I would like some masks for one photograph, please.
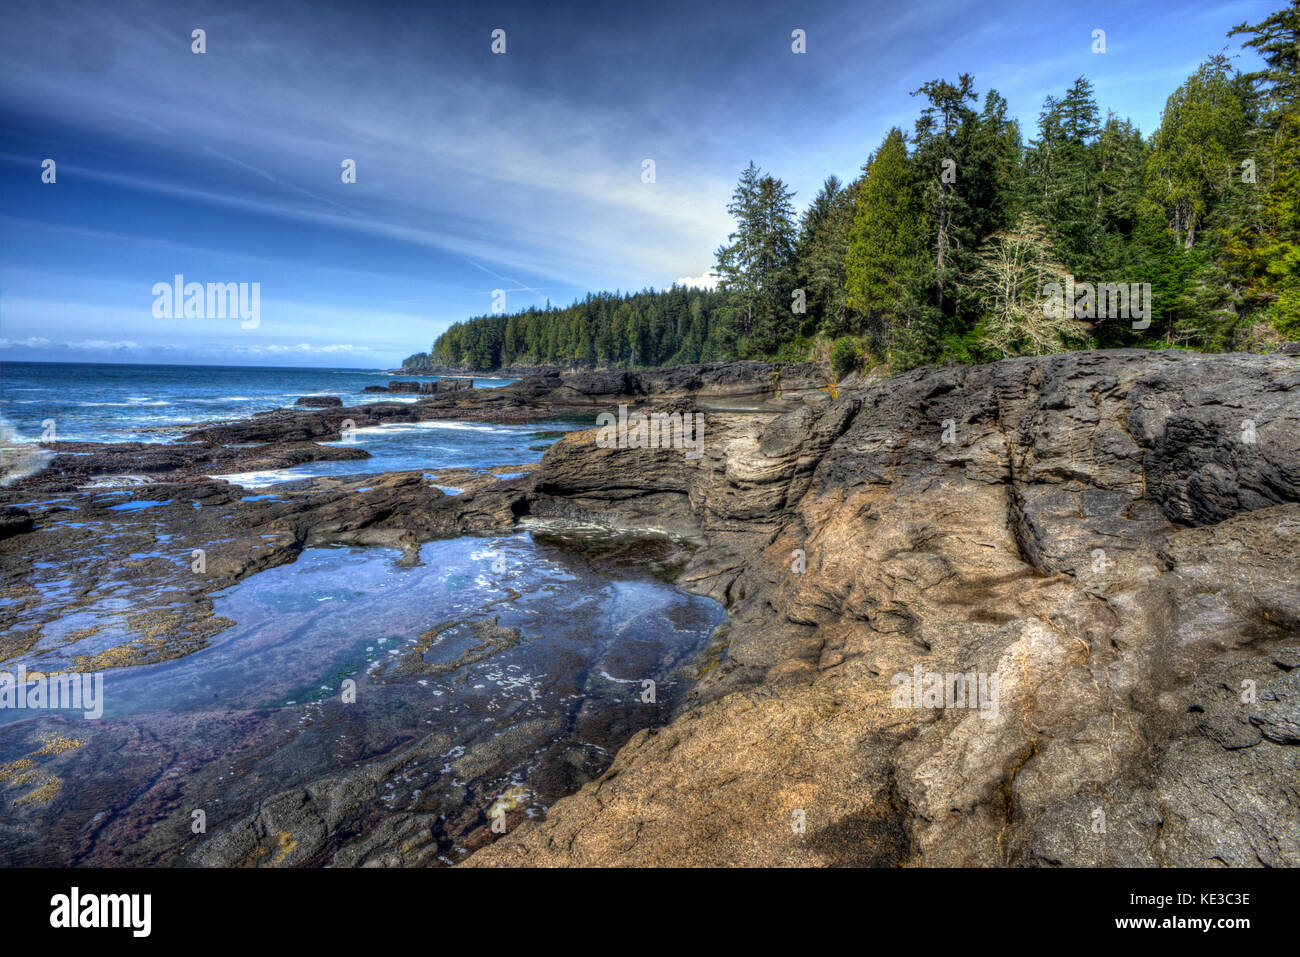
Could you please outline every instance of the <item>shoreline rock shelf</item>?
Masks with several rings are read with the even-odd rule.
[[[754,397],[751,410],[709,412],[703,457],[691,462],[677,449],[598,448],[595,428],[564,435],[533,472],[446,497],[417,473],[291,484],[276,501],[238,501],[238,488],[211,479],[136,491],[160,503],[129,521],[192,521],[191,499],[229,509],[204,595],[319,542],[409,547],[432,538],[536,528],[596,527],[625,538],[654,534],[673,543],[677,585],[723,602],[731,618],[704,657],[686,702],[668,725],[636,733],[603,776],[554,804],[540,821],[509,816],[508,832],[469,857],[467,865],[935,865],[1300,866],[1300,668],[1300,365],[1294,357],[1116,350],[920,370],[808,401],[770,402],[770,367],[544,376],[412,402],[272,414],[202,428],[189,437],[198,449],[238,444],[328,441],[343,419],[542,417],[622,400],[690,409],[716,398]],[[0,493],[0,505],[22,506],[35,527],[0,540],[7,587],[41,590],[31,535],[42,534],[65,562],[104,546],[94,532],[48,530],[59,507],[27,501],[84,456],[56,457],[45,481]],[[913,675],[972,675],[995,707],[920,706],[896,689]],[[424,860],[381,826],[354,838],[391,865]],[[819,390],[818,369],[784,369],[782,391]],[[259,834],[254,811],[228,823]],[[374,769],[364,762],[353,775],[359,788]],[[311,785],[276,800],[301,803]]]
[[[630,529],[659,525],[700,544],[678,582],[726,603],[732,619],[725,657],[696,684],[691,705],[668,727],[641,733],[622,749],[607,774],[470,858],[469,865],[1050,865],[1297,866],[1300,862],[1298,671],[1288,670],[1300,639],[1300,370],[1293,358],[1118,351],[1073,354],[913,372],[774,418],[711,420],[706,456],[695,468],[671,452],[593,449],[587,432],[570,435],[551,448],[535,475],[528,513]],[[997,676],[997,711],[896,707],[894,678],[925,673]]]

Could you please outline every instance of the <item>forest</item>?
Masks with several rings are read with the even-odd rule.
[[[1281,11],[1228,33],[1262,60],[1261,70],[1242,72],[1225,52],[1209,56],[1166,100],[1158,128],[1147,137],[1128,120],[1101,109],[1085,76],[1045,100],[1028,140],[997,90],[978,91],[972,75],[928,81],[914,92],[920,112],[912,130],[890,129],[850,183],[830,175],[801,214],[787,183],[751,163],[743,170],[727,208],[735,227],[716,253],[716,291],[688,288],[592,293],[571,305],[476,317],[452,325],[426,352],[405,359],[408,370],[435,364],[486,370],[514,364],[625,367],[750,359],[829,359],[840,377],[855,369],[901,370],[949,360],[972,362],[1077,349],[1128,347],[1265,352],[1300,338],[1300,0],[1291,0]],[[1092,289],[1147,290],[1141,320],[1093,296]]]

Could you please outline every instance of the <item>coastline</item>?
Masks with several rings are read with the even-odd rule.
[[[1300,862],[1300,811],[1284,798],[1296,761],[1291,720],[1300,545],[1300,373],[1293,358],[1120,350],[919,371],[825,396],[811,375],[777,401],[754,375],[536,377],[499,390],[469,390],[420,402],[278,413],[204,427],[189,437],[213,449],[257,440],[295,450],[338,435],[342,411],[380,425],[407,417],[464,418],[603,410],[622,399],[665,410],[696,410],[722,400],[750,399],[742,411],[708,410],[708,446],[698,463],[671,449],[598,448],[595,430],[573,431],[551,446],[527,476],[484,480],[448,496],[417,472],[295,482],[262,501],[194,473],[195,460],[153,473],[160,481],[130,490],[155,516],[171,509],[203,539],[230,538],[207,559],[212,581],[190,592],[188,611],[167,621],[177,656],[201,647],[217,627],[208,595],[323,543],[377,545],[412,552],[435,538],[510,532],[531,523],[601,527],[632,542],[656,535],[655,561],[685,590],[719,600],[731,623],[707,648],[684,706],[666,726],[636,732],[600,778],[557,802],[540,822],[518,814],[468,862],[488,864],[1172,864]],[[896,706],[890,679],[923,664],[926,671],[998,675],[1002,698],[997,718]],[[319,822],[307,811],[258,825],[260,809],[205,841],[209,863],[248,851],[247,834],[265,834],[268,862],[283,830],[298,847],[321,846]],[[57,491],[86,508],[97,496],[65,487],[100,473],[69,463],[72,472],[4,491],[3,502]],[[1067,840],[1096,809],[1133,824],[1122,841]],[[1232,829],[1216,808],[1233,780],[1261,807],[1284,806],[1282,819],[1239,808]],[[410,834],[378,834],[368,852],[398,865],[424,859],[401,849]],[[73,564],[96,546],[69,528],[50,538]],[[165,661],[157,643],[89,666]],[[1221,690],[1248,678],[1260,686],[1258,702],[1243,708]],[[95,468],[116,469],[142,454],[138,449],[101,450]],[[383,762],[329,781],[330,795],[353,786]],[[58,502],[26,513],[37,530],[60,516]],[[184,588],[179,579],[141,577],[144,589]],[[33,531],[17,531],[0,544],[13,557]],[[301,807],[300,788],[266,806]],[[1243,448],[1240,423],[1249,417],[1258,432]],[[808,825],[802,833],[789,823],[802,810]]]

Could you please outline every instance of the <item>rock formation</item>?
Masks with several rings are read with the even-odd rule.
[[[509,819],[509,831],[469,857],[468,865],[1049,865],[1300,866],[1300,364],[1295,357],[1119,351],[1078,353],[918,371],[812,398],[819,369],[777,370],[809,391],[782,413],[759,401],[745,411],[712,411],[705,400],[759,394],[771,368],[718,368],[549,376],[412,403],[273,413],[198,430],[187,446],[124,447],[56,457],[43,488],[151,454],[219,463],[233,442],[276,443],[241,452],[261,458],[315,454],[347,418],[357,426],[409,417],[539,417],[556,408],[605,410],[623,400],[653,411],[705,408],[704,456],[691,460],[679,449],[600,448],[595,429],[571,433],[549,448],[534,473],[445,497],[417,471],[352,482],[317,481],[250,502],[219,480],[147,487],[157,520],[219,523],[223,542],[208,558],[211,581],[192,600],[191,642],[144,647],[142,661],[164,660],[202,645],[214,627],[208,594],[317,543],[346,542],[411,548],[431,538],[581,521],[633,538],[650,530],[675,539],[679,585],[724,602],[732,620],[698,662],[695,687],[672,723],[634,735],[601,777],[551,806],[544,820]],[[288,834],[304,862],[328,853],[331,821],[343,821],[405,756],[392,753],[263,801],[208,837],[189,861],[229,864]],[[38,608],[47,564],[66,568],[133,528],[94,522],[110,502],[77,500],[90,530],[41,530],[59,505],[0,495],[4,516],[5,585]],[[438,847],[417,816],[397,814],[346,841],[334,864],[434,862]],[[46,561],[33,565],[29,536],[41,533]],[[19,634],[1,652],[6,658],[30,646]],[[140,579],[146,596],[171,581]]]
[[[607,774],[469,858],[471,865],[1300,865],[1300,367],[1293,358],[1124,351],[1072,354],[914,372],[779,417],[709,416],[705,457],[695,464],[671,450],[597,449],[592,432],[574,433],[551,448],[535,476],[528,512],[634,529],[662,527],[699,545],[679,584],[725,601],[733,622],[720,662],[698,682],[693,701],[668,727],[640,733],[619,752]],[[916,707],[906,687],[918,675],[965,675],[995,693],[995,707]]]
[[[297,399],[294,406],[316,408],[333,408],[342,407],[343,403],[342,399],[337,396],[305,396]]]

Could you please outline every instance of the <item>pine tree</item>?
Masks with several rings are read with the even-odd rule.
[[[1231,82],[1226,60],[1217,57],[1205,63],[1168,99],[1146,168],[1147,197],[1167,214],[1174,240],[1190,250],[1194,247],[1198,228],[1212,205],[1217,202],[1237,168],[1237,158],[1245,136],[1245,117],[1240,99]]]
[[[1233,28],[1227,36],[1244,35],[1251,37],[1243,42],[1243,46],[1255,49],[1267,66],[1264,70],[1244,74],[1243,78],[1253,89],[1264,126],[1272,131],[1280,128],[1283,115],[1292,111],[1300,101],[1300,0],[1291,0],[1286,7],[1254,25],[1243,23]]]
[[[1257,215],[1236,229],[1226,244],[1225,257],[1228,267],[1244,279],[1246,301],[1264,311],[1285,339],[1300,339],[1300,109],[1282,113],[1276,135],[1270,145],[1270,167],[1272,174]]]
[[[944,285],[955,275],[948,258],[954,243],[955,224],[961,220],[965,204],[963,194],[948,177],[954,172],[960,177],[965,158],[958,146],[958,133],[976,118],[966,101],[976,101],[973,78],[968,74],[960,74],[957,85],[941,80],[928,81],[911,94],[924,96],[928,102],[915,126],[916,142],[914,165],[920,176],[921,199],[933,238],[933,305],[942,312],[944,308]]]
[[[792,201],[793,194],[782,180],[761,174],[751,161],[741,177],[727,210],[736,219],[736,229],[728,237],[729,245],[718,248],[716,270],[720,289],[733,295],[741,311],[742,353],[761,355],[773,351],[792,326],[788,295],[793,286],[792,266],[796,231]]]
[[[1241,78],[1248,88],[1247,103],[1258,116],[1250,137],[1258,181],[1258,202],[1232,231],[1224,249],[1227,267],[1244,280],[1245,303],[1261,308],[1285,338],[1300,339],[1300,0],[1293,0],[1284,8],[1255,25],[1240,24],[1228,34],[1249,36],[1242,45],[1255,49],[1265,62],[1265,69],[1246,74]]]
[[[1038,139],[1031,143],[1027,158],[1030,186],[1027,206],[1037,220],[1047,226],[1054,246],[1065,265],[1076,275],[1095,277],[1102,271],[1097,252],[1104,247],[1099,204],[1099,163],[1095,142],[1100,133],[1099,114],[1090,82],[1084,77],[1078,77],[1062,99],[1047,97],[1038,122]]]
[[[798,332],[806,336],[820,329],[836,335],[846,331],[848,310],[845,291],[845,261],[855,209],[855,189],[844,186],[836,176],[827,179],[802,218],[795,253],[795,283],[806,295],[807,314]]]
[[[746,337],[752,334],[759,297],[759,279],[756,267],[759,243],[759,190],[760,172],[752,160],[743,172],[726,210],[736,222],[736,228],[728,237],[728,244],[717,249],[715,271],[719,278],[718,287],[729,293],[742,310],[741,330]]]
[[[894,128],[889,131],[879,149],[867,163],[858,189],[856,205],[844,261],[846,305],[865,316],[868,329],[877,340],[887,340],[892,329],[903,321],[905,312],[906,280],[918,272],[923,254],[924,235],[921,208],[915,185],[915,175],[908,157],[905,138],[901,130]]]

